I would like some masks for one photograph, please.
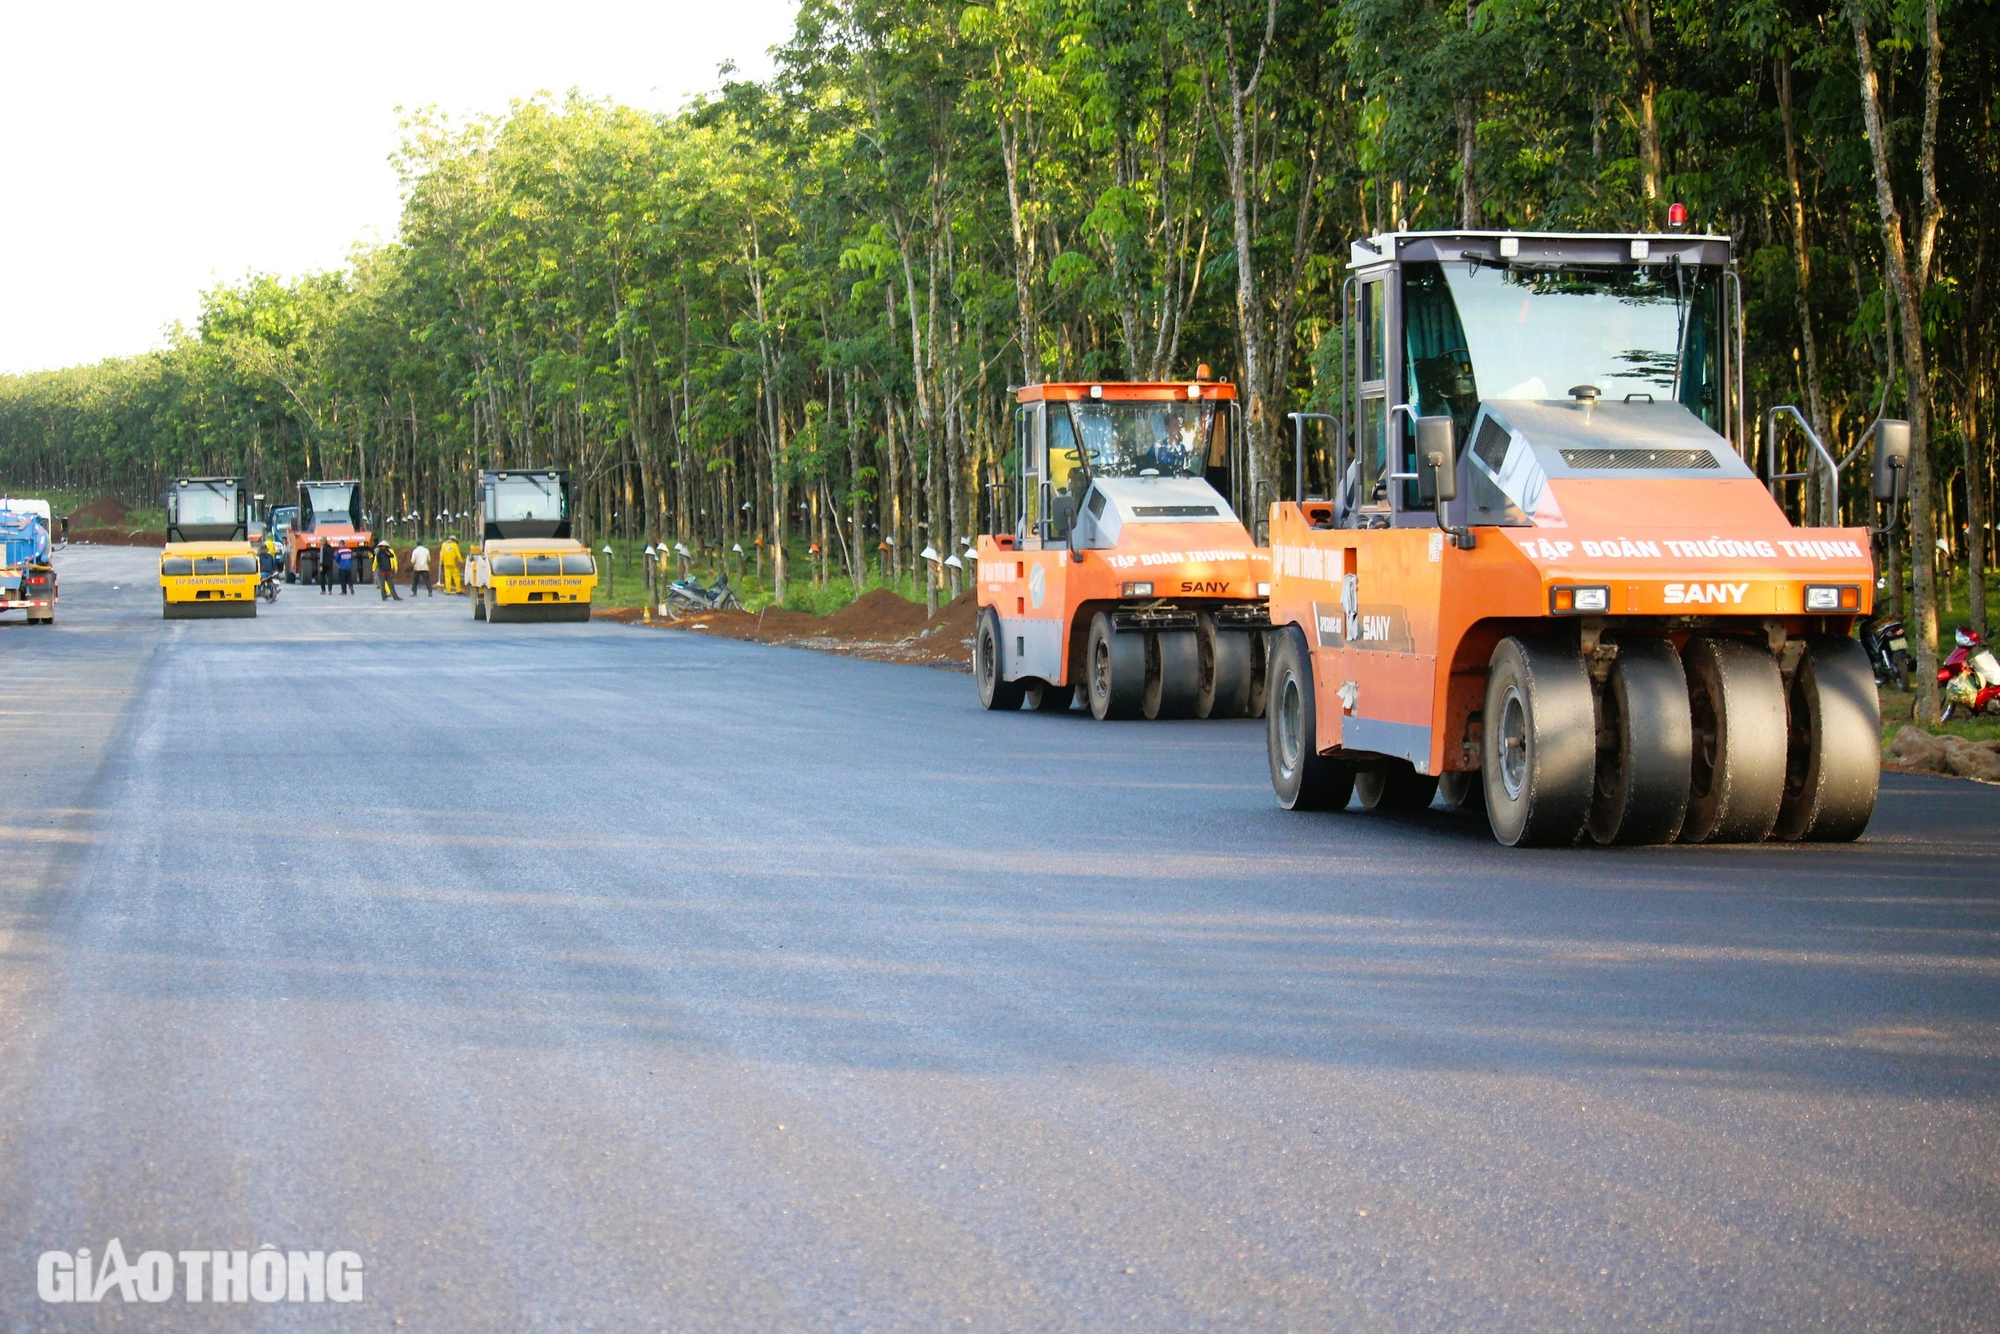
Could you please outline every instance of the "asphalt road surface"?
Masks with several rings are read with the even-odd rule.
[[[67,552],[57,626],[0,625],[0,1329],[679,1330],[1987,1329],[2000,1323],[2000,788],[1891,775],[1869,836],[1855,847],[1536,852],[1496,847],[1477,816],[1287,815],[1269,795],[1261,724],[1095,724],[1086,716],[982,715],[965,676],[616,625],[485,626],[454,598],[389,604],[292,588],[254,621],[161,622],[147,551]],[[37,1257],[119,1241],[123,1252],[351,1250],[364,1267],[360,1302],[188,1303],[179,1264],[168,1301],[51,1304],[38,1297]]]

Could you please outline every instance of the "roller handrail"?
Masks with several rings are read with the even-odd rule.
[[[1789,415],[1810,442],[1819,458],[1830,471],[1833,520],[1838,523],[1840,498],[1839,479],[1842,463],[1835,459],[1806,419],[1794,405],[1774,406],[1766,412],[1765,479],[1774,501],[1777,497],[1777,484],[1784,481],[1810,479],[1812,475],[1810,461],[1805,471],[1781,474],[1774,472],[1777,466],[1778,424],[1781,414]]]

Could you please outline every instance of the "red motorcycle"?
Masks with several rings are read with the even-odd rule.
[[[1961,628],[1956,633],[1957,647],[1938,668],[1938,678],[1944,698],[1942,718],[1948,720],[1959,710],[1971,714],[2000,714],[2000,663],[1987,643],[1976,631]]]

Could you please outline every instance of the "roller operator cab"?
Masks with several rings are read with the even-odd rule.
[[[481,540],[471,556],[469,589],[474,619],[490,621],[588,621],[597,572],[590,550],[572,537],[573,494],[566,469],[481,471],[477,482],[474,521]]]
[[[52,512],[47,501],[0,497],[0,611],[22,610],[30,624],[53,624],[57,599],[57,578],[51,555]]]
[[[160,557],[163,616],[168,619],[255,617],[260,565],[255,545],[247,540],[250,499],[240,478],[182,478],[172,484],[164,497],[167,519],[167,540]]]
[[[1041,384],[1017,390],[1014,444],[1004,482],[987,487],[986,534],[978,542],[975,681],[986,708],[1064,710],[1079,698],[1099,718],[1256,717],[1262,712],[1267,564],[1228,498],[1244,473],[1234,387],[1206,380],[1168,383]]]
[[[1872,608],[1873,573],[1865,528],[1796,528],[1744,458],[1740,296],[1727,237],[1406,232],[1354,244],[1344,298],[1343,401],[1331,500],[1277,503],[1272,509],[1269,753],[1280,804],[1290,808],[1419,807],[1484,803],[1495,836],[1507,845],[1855,839],[1871,817],[1879,775],[1879,713],[1869,662],[1850,631]]]
[[[335,560],[341,547],[355,551],[353,566],[358,583],[372,583],[372,563],[365,554],[373,547],[373,534],[365,525],[362,488],[359,480],[302,480],[298,485],[298,500],[283,541],[286,576],[290,582],[315,582],[321,559]],[[282,513],[286,507],[273,510],[273,529]]]

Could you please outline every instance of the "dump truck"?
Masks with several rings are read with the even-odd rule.
[[[974,660],[977,695],[987,709],[1065,711],[1080,699],[1098,719],[1249,718],[1261,714],[1267,566],[1229,498],[1245,476],[1234,385],[1210,380],[1203,366],[1194,380],[1174,382],[1043,383],[1017,389],[1011,477],[988,488],[986,533],[976,543],[978,616]]]
[[[567,469],[481,470],[475,488],[474,526],[480,540],[471,557],[469,588],[474,619],[495,622],[526,621],[588,621],[597,572],[590,550],[572,537],[573,494]]]
[[[242,479],[233,477],[203,477],[176,479],[162,498],[167,513],[166,540],[160,558],[163,619],[254,618],[261,572],[256,546],[247,540],[250,498]]]
[[[303,480],[298,483],[297,512],[285,539],[285,569],[288,582],[315,582],[321,553],[349,547],[357,553],[354,563],[357,581],[364,584],[372,582],[372,563],[362,554],[374,545],[373,535],[365,525],[361,484],[355,480]]]
[[[0,611],[23,610],[29,623],[47,625],[54,622],[58,583],[51,556],[52,513],[47,501],[0,497]]]
[[[1330,497],[1284,500],[1271,506],[1269,766],[1279,803],[1286,808],[1407,810],[1482,803],[1496,839],[1509,846],[1855,839],[1869,823],[1879,783],[1879,711],[1868,658],[1850,632],[1871,611],[1874,579],[1866,529],[1795,527],[1751,462],[1743,390],[1741,293],[1729,237],[1691,234],[1546,234],[1471,232],[1393,232],[1353,243],[1343,295],[1341,400]]]

